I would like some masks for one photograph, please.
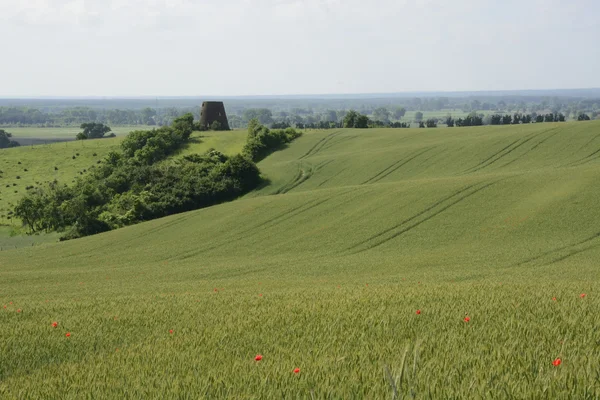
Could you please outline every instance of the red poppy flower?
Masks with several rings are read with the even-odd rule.
[[[71,333],[69,332],[67,332],[65,336],[67,337],[67,338],[71,336]]]
[[[419,315],[421,314],[421,310],[419,308],[417,311],[416,309],[416,314]]]
[[[560,358],[556,358],[552,363],[555,367],[560,365],[562,361],[561,360]]]
[[[255,361],[261,361],[263,357],[263,356],[259,354],[255,356]]]
[[[172,334],[175,332],[171,329],[170,331],[169,329],[169,333]]]
[[[464,319],[464,322],[469,322],[470,321],[470,317],[468,316],[467,315]]]
[[[17,311],[17,313],[21,313],[21,309],[17,309],[16,313]]]
[[[300,369],[298,368],[296,368],[292,371],[296,374],[298,374],[300,371]]]
[[[369,286],[367,282],[366,286],[368,287]]]
[[[580,298],[582,298],[586,297],[586,294],[584,293],[583,292],[580,296]]]
[[[52,327],[55,328],[59,325],[58,324],[56,321],[52,323]]]
[[[553,301],[557,301],[556,297],[553,297],[552,299]]]
[[[259,297],[262,297],[264,295],[260,294],[259,293]]]
[[[215,287],[214,292],[218,292],[218,289],[216,288]]]

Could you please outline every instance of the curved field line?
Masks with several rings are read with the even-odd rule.
[[[573,162],[568,166],[578,166],[583,165],[595,159],[600,152],[600,148],[589,155],[579,160]]]
[[[529,153],[553,137],[560,133],[560,129],[559,131],[557,127],[553,129],[557,131],[556,132],[545,138],[540,141],[531,148],[524,153],[512,160],[498,167],[501,168],[505,167],[521,159]],[[548,131],[549,132],[552,130]]]
[[[508,267],[519,267],[523,265],[543,258],[551,254],[582,245],[595,239],[600,238],[600,232],[599,232],[583,240],[576,243],[563,246],[542,253],[536,256],[527,259],[518,263],[513,264]]]
[[[506,156],[527,143],[537,137],[549,131],[544,131],[539,133],[531,135],[528,137],[518,140],[519,143],[514,146],[511,145],[507,147],[513,146],[511,148],[506,151],[502,154],[498,153],[493,160],[488,159],[488,162],[484,164],[480,164],[480,166],[473,169],[473,167],[469,173],[473,173],[488,167]]]
[[[445,202],[478,185],[482,182],[474,184],[465,187],[439,200],[423,210],[409,218],[404,220],[398,224],[381,232],[366,239],[346,249],[350,250],[360,246],[370,241],[388,233],[394,230],[428,212]]]
[[[333,175],[326,179],[317,186],[318,187],[320,187],[332,179],[336,177],[346,170],[347,170],[347,168],[343,168]]]
[[[587,251],[596,248],[600,246],[600,242],[599,244],[594,244],[587,247],[583,249],[577,250],[573,250],[568,254],[566,255],[553,260],[550,262],[543,265],[549,265],[557,263],[573,256]]]
[[[308,202],[287,212],[282,213],[277,216],[266,221],[246,231],[236,233],[237,237],[232,238],[215,245],[200,249],[196,249],[188,252],[179,254],[175,257],[171,258],[177,260],[184,260],[205,252],[219,248],[224,246],[247,238],[246,234],[256,230],[256,229],[261,228],[265,229],[265,226],[271,224],[266,229],[272,228],[272,227],[297,216],[303,213],[319,206],[339,196],[342,196],[352,191],[351,189],[340,194],[330,196],[322,200],[316,199]]]
[[[320,140],[314,145],[303,155],[299,158],[300,160],[312,155],[318,153],[327,142],[344,132],[340,130],[338,131],[333,132]]]
[[[425,153],[435,148],[435,146],[430,148],[429,148],[415,155],[404,162],[398,165],[397,165],[382,175],[372,180],[368,183],[372,184],[377,182],[385,178],[413,160]]]
[[[472,196],[481,191],[497,183],[499,181],[495,181],[484,185],[484,186],[477,188],[471,192],[464,195],[449,204],[448,204],[437,210],[432,214],[417,222],[399,231],[394,233],[388,237],[383,239],[368,247],[357,251],[353,252],[353,254],[357,254],[380,246],[389,241],[396,238],[401,235],[413,229],[426,222],[439,215],[453,206]]]
[[[396,161],[372,177],[361,183],[361,185],[367,184],[379,180],[378,178],[383,174],[387,172],[391,169],[398,168],[415,158],[421,154],[432,149],[433,148],[430,148],[417,154],[408,160],[406,160],[406,158],[399,159],[401,160]],[[408,157],[411,157],[414,153],[415,152],[411,153],[410,153]],[[398,165],[401,164],[403,165]]]
[[[472,170],[492,159],[515,144],[521,140],[522,139],[517,139],[517,140],[511,143],[510,144],[499,151],[495,153],[491,156],[485,160],[481,162],[475,166],[467,169],[467,170],[464,171],[464,173],[468,173]]]

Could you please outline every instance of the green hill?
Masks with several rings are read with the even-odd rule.
[[[378,398],[407,397],[594,398],[600,396],[600,347],[598,343],[600,262],[600,123],[594,122],[468,128],[405,130],[341,130],[309,133],[258,164],[271,183],[237,201],[68,242],[0,252],[0,307],[0,322],[5,329],[0,346],[0,395],[5,397],[218,398]],[[227,145],[236,148],[239,139],[230,138]]]

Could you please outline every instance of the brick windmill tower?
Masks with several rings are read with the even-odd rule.
[[[220,123],[220,130],[230,130],[226,113],[225,108],[223,102],[206,101],[202,103],[200,118],[200,125],[205,129],[210,129],[215,121]]]

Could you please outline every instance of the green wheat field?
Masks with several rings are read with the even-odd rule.
[[[0,252],[0,397],[9,399],[178,398],[394,399],[454,398],[598,399],[600,388],[600,122],[589,122],[441,129],[350,129],[310,132],[258,164],[268,184],[233,202],[64,243],[48,243]],[[52,180],[55,174],[67,182],[113,146],[109,140],[84,144],[60,144],[0,151],[2,209],[17,198],[6,187],[27,160],[34,182]],[[185,152],[205,151],[210,146],[233,154],[241,149],[246,133],[237,131],[198,138]]]

